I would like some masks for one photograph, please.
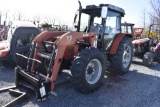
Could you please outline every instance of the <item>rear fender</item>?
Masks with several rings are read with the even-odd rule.
[[[131,34],[127,34],[121,33],[117,35],[114,40],[112,44],[110,49],[110,53],[111,55],[116,54],[117,49],[120,42],[125,36],[132,38],[132,35]]]

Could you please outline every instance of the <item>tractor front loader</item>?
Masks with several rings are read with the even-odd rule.
[[[19,54],[16,55],[19,57],[23,57],[28,60],[26,68],[22,69],[20,65],[15,68],[16,74],[16,86],[23,85],[27,87],[31,87],[36,93],[38,99],[44,99],[50,92],[54,91],[55,83],[59,72],[60,72],[64,69],[70,70],[72,75],[71,79],[76,90],[83,93],[90,93],[96,91],[101,85],[103,81],[106,70],[111,73],[118,74],[123,74],[128,72],[129,70],[132,58],[132,49],[133,49],[131,40],[133,35],[121,33],[121,17],[123,17],[125,13],[123,9],[109,4],[100,4],[99,6],[93,5],[89,5],[82,9],[81,4],[79,0],[79,9],[74,18],[74,24],[76,31],[67,32],[59,31],[47,31],[40,34],[34,38],[30,52],[29,58]]]

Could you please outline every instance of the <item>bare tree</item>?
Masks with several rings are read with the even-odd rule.
[[[34,14],[32,20],[38,22],[36,21],[41,21],[42,19],[41,15],[39,14]]]
[[[4,12],[5,18],[5,23],[7,21],[9,10],[5,10]]]
[[[160,23],[160,0],[150,0],[150,4],[153,11],[152,17],[154,21],[154,23]],[[153,14],[154,14],[154,15],[153,16]]]
[[[151,0],[150,3],[152,8],[156,14],[157,15],[155,16],[160,18],[160,0]]]
[[[15,11],[17,12],[13,13],[13,20],[15,21],[16,20],[21,21],[19,20],[24,20],[25,18],[24,14],[20,11]]]
[[[2,19],[1,21],[2,17],[5,17],[4,23],[6,26],[6,24],[8,17],[9,10],[0,10],[0,26],[1,24]]]
[[[68,25],[67,22],[58,17],[56,19],[58,25],[62,26],[63,25]]]
[[[54,26],[56,19],[54,16],[44,16],[44,22],[49,24],[53,24]]]

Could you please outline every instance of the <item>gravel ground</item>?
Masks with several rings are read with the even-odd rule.
[[[141,65],[141,63],[133,63],[130,68],[130,72],[122,76],[115,76],[107,74],[106,73],[105,79],[103,84],[98,91],[95,92],[91,94],[82,94],[74,90],[72,85],[70,82],[60,85],[56,86],[55,91],[57,94],[57,96],[51,95],[47,98],[47,100],[42,102],[38,102],[33,93],[31,92],[26,100],[18,104],[17,107],[54,107],[106,107],[160,107],[160,75],[160,64],[155,63],[152,67],[148,68]],[[0,88],[8,86],[14,85],[14,77],[15,79],[14,70],[11,68],[4,68],[0,70]],[[0,93],[0,106],[2,106],[13,98],[9,96],[7,92],[3,93]]]

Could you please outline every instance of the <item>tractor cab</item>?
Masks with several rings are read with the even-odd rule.
[[[160,24],[152,24],[149,26],[149,30],[146,32],[146,36],[151,39],[152,39],[153,43],[155,43],[155,44],[159,42],[160,40]]]
[[[134,28],[133,28],[135,24],[129,23],[124,22],[126,23],[121,23],[121,32],[123,33],[127,33],[133,35],[135,38],[135,35]]]
[[[146,34],[150,40],[150,46],[149,50],[152,50],[156,52],[159,51],[160,53],[160,24],[152,24],[149,26],[149,30],[147,34],[146,32]]]
[[[158,24],[152,24],[149,26],[149,30],[147,31],[146,32],[146,38],[139,39],[132,41],[133,44],[135,48],[134,51],[135,49],[134,55],[139,57],[142,58],[145,53],[152,50],[159,42],[160,38],[159,40],[160,36],[160,32],[159,28],[160,30],[160,25]]]
[[[26,55],[29,51],[32,41],[33,40],[35,36],[39,34],[39,30],[36,27],[32,22],[18,21],[14,23],[13,23],[9,29],[7,33],[7,40],[4,40],[0,42],[0,61],[3,62],[5,60],[9,60],[10,62],[14,62],[15,65],[16,62],[16,57],[15,53],[22,53],[20,54]]]
[[[117,35],[119,33],[121,33],[121,17],[123,17],[125,13],[125,11],[121,8],[117,7],[113,5],[107,4],[100,4],[99,6],[93,5],[87,5],[85,9],[84,7],[83,10],[79,1],[80,6],[78,11],[75,16],[74,21],[74,25],[77,30],[77,32],[84,32],[86,33],[93,32],[97,33],[97,39],[99,39],[97,46],[98,48],[102,48],[105,50],[105,51],[109,49],[113,40]],[[103,44],[104,44],[104,48],[103,48]],[[77,17],[78,15],[78,19]]]

